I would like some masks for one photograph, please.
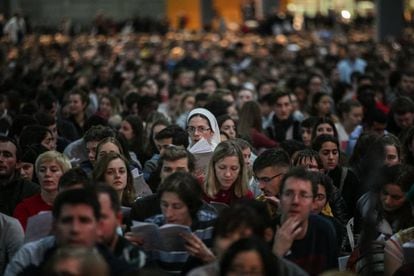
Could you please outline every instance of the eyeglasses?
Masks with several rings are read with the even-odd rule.
[[[211,128],[201,127],[194,127],[190,126],[188,127],[187,128],[187,132],[191,134],[195,133],[197,131],[201,133],[203,133],[209,130],[211,130]]]
[[[315,200],[320,201],[322,201],[326,199],[326,195],[322,194],[317,194],[315,198]]]
[[[297,196],[298,196],[298,198],[302,200],[305,199],[310,199],[314,197],[314,196],[305,192],[296,193],[292,191],[289,190],[287,191],[282,192],[282,197],[283,197],[287,199],[291,200]]]
[[[284,175],[284,173],[280,173],[278,174],[277,174],[271,177],[259,177],[255,176],[256,181],[265,183],[269,183],[270,182],[274,179],[282,175]]]

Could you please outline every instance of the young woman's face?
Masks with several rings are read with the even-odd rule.
[[[187,205],[185,204],[175,192],[163,192],[161,196],[161,209],[163,214],[165,218],[165,223],[170,223],[184,225],[191,226],[192,222],[191,215]]]
[[[189,120],[188,125],[188,132],[191,140],[194,145],[196,143],[203,138],[207,140],[207,141],[211,141],[212,138],[214,134],[212,129],[210,127],[207,119],[203,118],[199,116],[194,116]]]
[[[339,150],[336,144],[332,142],[326,142],[324,143],[323,143],[321,148],[319,151],[319,155],[322,160],[323,165],[325,170],[328,171],[335,169],[337,167],[339,160]]]
[[[321,134],[326,134],[334,136],[335,135],[333,127],[330,124],[326,123],[321,123],[323,124],[319,124],[316,129],[316,136],[323,135]]]
[[[228,156],[216,162],[214,166],[215,172],[217,179],[220,184],[222,190],[227,190],[231,188],[239,176],[240,170],[241,168],[239,160],[237,156]]]
[[[71,115],[75,115],[79,114],[84,111],[84,110],[86,107],[86,103],[83,102],[80,95],[76,94],[73,94],[69,96],[69,111]]]
[[[401,189],[398,185],[391,184],[387,184],[383,189],[380,194],[380,198],[383,209],[390,212],[398,209],[404,204],[405,200],[406,200],[405,195]]]
[[[400,164],[401,160],[400,160],[397,148],[393,145],[386,145],[385,148],[385,154],[386,152],[385,160],[385,164],[388,166],[392,166],[398,164]]]
[[[110,117],[112,114],[112,106],[110,100],[106,97],[102,97],[99,104],[99,111],[104,115]]]
[[[317,102],[316,106],[315,106],[318,111],[319,114],[317,115],[322,116],[329,114],[331,111],[332,101],[330,97],[330,96],[325,95],[327,96],[322,96],[318,103]]]
[[[348,121],[350,124],[351,125],[355,127],[360,124],[361,124],[363,117],[363,108],[361,107],[352,107],[349,113],[345,113],[344,116],[345,121]]]
[[[232,139],[236,138],[236,126],[234,122],[234,121],[229,119],[229,120],[224,121],[220,129],[220,130],[224,132]]]
[[[184,111],[192,111],[190,110],[194,109],[195,103],[195,97],[191,96],[189,96],[185,98],[183,104]]]
[[[110,161],[106,169],[105,174],[105,182],[109,185],[113,187],[116,191],[123,191],[125,188],[127,184],[127,168],[124,161],[119,158],[117,158],[111,161]]]
[[[316,214],[320,214],[327,202],[326,190],[324,186],[320,184],[318,184],[318,189],[317,194],[315,198],[313,207],[312,212],[312,213]]]
[[[123,120],[125,121],[122,121],[121,126],[119,132],[123,134],[123,135],[126,139],[128,141],[132,140],[134,137],[133,128],[132,130],[131,124],[127,121]]]
[[[301,127],[301,134],[302,140],[305,146],[309,147],[310,145],[311,147],[312,137],[312,129],[310,128],[305,127]]]
[[[101,145],[98,152],[97,153],[97,159],[99,159],[107,154],[111,152],[114,152],[120,154],[120,150],[117,145],[111,142],[108,142]]]
[[[46,191],[49,192],[54,192],[58,190],[58,185],[61,175],[62,177],[63,172],[59,164],[54,160],[53,161],[43,162],[39,167],[37,170],[37,175],[41,189]]]
[[[45,137],[44,138],[41,142],[41,145],[48,149],[49,150],[56,150],[56,140],[52,133],[48,132],[47,132]]]
[[[227,275],[231,276],[242,275],[264,275],[266,274],[263,262],[261,257],[258,252],[253,250],[243,251],[237,254],[234,258],[231,264],[229,271]]]

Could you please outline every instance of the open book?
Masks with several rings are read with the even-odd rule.
[[[143,238],[144,242],[143,249],[146,250],[178,251],[186,251],[185,246],[185,240],[179,235],[182,233],[191,233],[190,227],[182,225],[174,224],[166,224],[160,227],[156,224],[152,223],[133,221],[133,225],[130,230],[136,235]]]
[[[29,242],[34,241],[47,236],[51,234],[52,228],[52,222],[53,220],[51,211],[43,211],[35,215],[28,218],[26,230],[25,235],[25,242]]]

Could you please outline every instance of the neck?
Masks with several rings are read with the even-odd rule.
[[[52,206],[55,199],[58,193],[58,191],[49,192],[42,189],[40,194],[43,201],[47,203],[47,204]]]
[[[112,239],[107,245],[112,253],[113,251],[114,253],[115,249],[118,239],[118,234],[116,232],[116,230]]]
[[[123,191],[124,190],[120,190],[118,191],[117,192],[118,196],[122,206]]]
[[[352,125],[352,124],[345,122],[343,124],[344,128],[347,133],[348,134],[352,133],[353,129],[354,131],[355,126]]]
[[[81,112],[75,115],[74,116],[75,121],[81,126],[83,126],[84,120],[84,114],[85,113]]]

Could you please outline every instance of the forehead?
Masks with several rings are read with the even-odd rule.
[[[119,149],[118,146],[113,143],[109,142],[107,143],[105,143],[100,146],[99,150],[102,151],[106,150],[107,151],[114,151],[118,153],[119,153]]]
[[[95,219],[94,212],[92,206],[82,203],[78,204],[64,204],[61,208],[60,214],[58,218],[59,219],[65,217],[87,217]]]
[[[196,115],[194,116],[189,120],[189,124],[196,125],[208,125],[208,121],[207,119],[200,116],[200,115]]]
[[[54,159],[46,159],[42,160],[39,164],[39,167],[49,167],[56,166],[60,167],[60,164]]]
[[[280,97],[277,99],[277,104],[283,104],[290,103],[290,97],[287,95]]]
[[[14,154],[16,154],[16,150],[17,150],[15,145],[12,142],[8,141],[6,142],[0,142],[0,151],[6,151],[10,152]]]
[[[321,149],[337,149],[337,145],[334,143],[330,141],[327,141],[323,143]]]
[[[186,158],[180,158],[182,159],[172,160],[164,160],[163,162],[163,166],[166,167],[188,167],[188,159]]]
[[[117,167],[121,166],[122,167],[126,167],[126,166],[123,160],[119,158],[117,158],[112,160],[108,163],[108,167]]]
[[[163,192],[161,196],[161,201],[172,203],[179,203],[184,204],[184,203],[180,198],[177,193],[173,192],[171,192],[165,191],[167,192]]]
[[[285,180],[284,190],[294,190],[301,191],[312,192],[312,185],[311,181],[298,178],[294,177],[290,177]]]

